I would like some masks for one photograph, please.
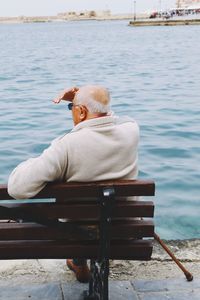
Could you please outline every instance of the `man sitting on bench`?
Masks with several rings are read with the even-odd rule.
[[[13,198],[24,199],[29,198],[34,196],[45,187],[48,182],[58,181],[65,182],[85,182],[118,179],[136,179],[138,172],[138,152],[139,130],[137,123],[132,118],[120,118],[114,115],[110,109],[110,96],[108,90],[100,86],[91,85],[66,90],[53,101],[58,104],[61,100],[69,101],[68,107],[72,112],[74,127],[71,132],[54,140],[50,146],[39,157],[31,158],[17,166],[10,175],[8,183],[8,192]],[[68,267],[75,272],[77,279],[81,282],[88,282],[90,273],[87,265],[87,261],[78,259],[70,260],[68,258],[67,263]]]

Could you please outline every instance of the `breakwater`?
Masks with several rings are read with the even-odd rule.
[[[186,25],[200,25],[200,19],[192,19],[170,20],[157,20],[145,19],[147,20],[142,20],[130,21],[129,25],[132,26],[169,26]]]

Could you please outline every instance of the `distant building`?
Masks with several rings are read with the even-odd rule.
[[[200,7],[200,0],[176,0],[176,4],[177,8],[186,8],[194,6],[199,7]]]
[[[58,14],[58,18],[59,17],[67,19],[82,18],[100,18],[109,17],[111,16],[111,12],[110,10],[106,10],[98,11],[90,10],[92,11],[71,11]]]

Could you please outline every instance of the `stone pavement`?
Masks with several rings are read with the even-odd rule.
[[[121,281],[110,281],[110,300],[166,300],[200,300],[200,278],[195,278],[192,282],[188,282],[184,279],[147,280]],[[82,300],[82,294],[88,285],[75,282],[69,282],[63,283],[59,282],[24,284],[12,285],[11,281],[6,282],[4,281],[0,281],[0,300],[23,300],[27,299],[34,300]]]

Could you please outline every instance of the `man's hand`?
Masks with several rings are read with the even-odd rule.
[[[70,88],[63,91],[58,97],[53,100],[53,102],[57,104],[61,102],[62,100],[67,101],[73,101],[74,98],[76,93],[79,89],[80,88],[74,87],[72,88]]]

